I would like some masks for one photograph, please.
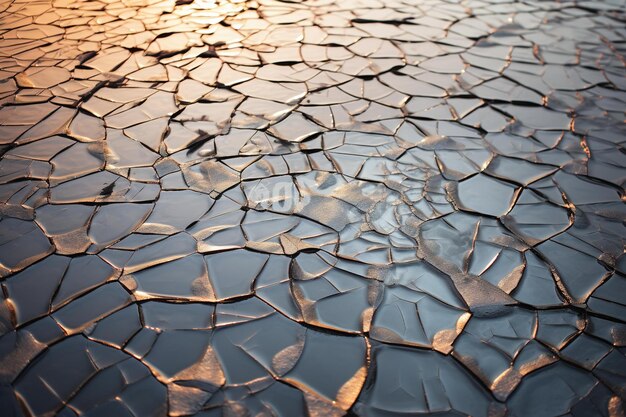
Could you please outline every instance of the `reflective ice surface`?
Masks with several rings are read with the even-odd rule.
[[[393,0],[216,1],[206,0],[1,0],[0,7],[0,409],[3,416],[378,416],[414,415],[531,416],[624,416],[626,389],[626,279],[624,185],[626,178],[624,143],[626,9],[620,0],[598,2]]]

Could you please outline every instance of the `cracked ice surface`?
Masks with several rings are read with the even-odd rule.
[[[547,416],[624,416],[626,391],[626,279],[624,185],[626,178],[624,141],[626,8],[620,0],[593,1],[417,0],[232,0],[0,0],[0,409],[5,416],[260,416],[394,416],[398,415]]]

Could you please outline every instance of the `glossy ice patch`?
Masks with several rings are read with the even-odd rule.
[[[106,1],[2,1],[0,8],[0,411],[10,416],[393,416],[397,415],[548,416],[623,416],[626,393],[626,269],[624,217],[625,135],[624,5],[619,2],[383,1],[166,0]]]

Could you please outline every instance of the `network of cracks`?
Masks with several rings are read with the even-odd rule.
[[[626,9],[621,1],[577,2],[483,0],[234,0],[1,0],[0,13],[0,405],[3,416],[203,416],[412,416],[426,414],[488,416],[624,416],[626,391],[626,279],[624,186]]]

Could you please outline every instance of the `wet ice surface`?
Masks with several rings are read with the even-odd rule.
[[[625,108],[624,9],[620,2],[388,1],[111,1],[5,1],[0,2],[0,138],[2,153],[0,164],[0,407],[6,415],[63,416],[378,416],[430,414],[489,416],[623,416],[626,391],[626,260],[624,253]]]

